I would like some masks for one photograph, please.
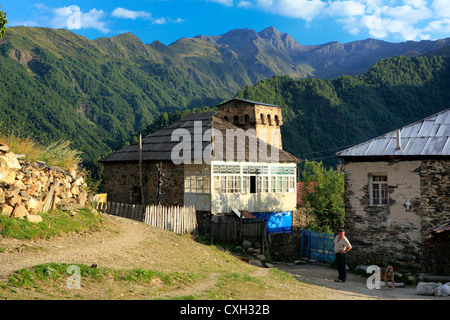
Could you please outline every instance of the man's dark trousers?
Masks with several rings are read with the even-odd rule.
[[[336,262],[339,276],[338,277],[340,280],[345,281],[346,279],[346,264],[347,254],[345,253],[336,253]]]

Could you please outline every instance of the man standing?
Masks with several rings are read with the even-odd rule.
[[[345,237],[345,233],[344,229],[338,229],[338,233],[334,239],[334,248],[336,256],[336,262],[339,276],[336,282],[345,282],[346,278],[346,263],[347,257],[346,253],[352,249],[352,247],[348,239]]]

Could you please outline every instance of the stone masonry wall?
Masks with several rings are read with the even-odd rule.
[[[282,140],[280,128],[283,123],[281,109],[280,107],[269,106],[238,101],[232,101],[220,106],[218,112],[217,116],[245,130],[252,128],[256,130],[256,133],[259,138],[271,144],[273,139],[277,139],[279,144],[279,149],[282,149]],[[274,130],[275,137],[272,137],[272,130]]]
[[[426,160],[422,161],[420,173],[421,179],[421,192],[422,196],[421,207],[422,222],[423,250],[423,262],[422,271],[430,273],[445,275],[450,275],[450,231],[440,232],[424,233],[429,229],[437,225],[450,220],[450,160]]]
[[[420,178],[418,170],[420,169],[420,161],[381,161],[377,162],[358,162],[345,164],[345,208],[346,212],[345,225],[346,235],[354,247],[348,256],[350,263],[389,263],[395,265],[406,265],[417,268],[420,266],[421,237],[420,232],[421,227],[420,212]],[[389,205],[371,205],[370,201],[369,178],[370,174],[382,174],[387,174]],[[407,200],[411,203],[409,209],[403,205]]]
[[[39,222],[43,219],[38,213],[42,212],[44,213],[53,209],[70,210],[78,209],[85,206],[88,199],[87,186],[85,180],[86,176],[84,172],[75,168],[69,171],[65,171],[58,167],[47,166],[44,162],[36,162],[32,163],[25,160],[19,160],[14,153],[8,152],[9,148],[5,144],[0,144],[0,211],[2,215],[19,218],[25,218],[32,222]]]
[[[137,162],[120,162],[115,163],[104,163],[104,191],[107,193],[108,201],[124,203],[134,203],[132,195],[134,182],[139,184],[139,166]],[[162,205],[183,205],[184,201],[184,165],[174,165],[171,161],[165,161],[161,163],[164,175],[162,178],[161,192],[163,193]],[[144,198],[146,204],[158,204],[158,166],[161,162],[153,161],[148,161],[142,163],[143,178]]]
[[[346,218],[345,223],[346,235],[353,245],[353,249],[349,254],[349,263],[388,263],[407,266],[416,269],[423,269],[424,245],[424,231],[436,224],[450,218],[450,195],[449,160],[430,159],[426,160],[363,162],[345,163],[345,198]],[[375,206],[370,204],[369,183],[369,176],[371,174],[383,173],[387,174],[389,198],[389,206]],[[410,206],[405,205],[409,200]]]

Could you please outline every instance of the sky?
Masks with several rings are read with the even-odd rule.
[[[199,35],[220,35],[234,29],[248,28],[258,32],[272,26],[282,33],[288,33],[301,45],[311,45],[337,41],[343,43],[371,38],[392,42],[432,40],[450,37],[450,0],[139,0],[80,0],[0,0],[1,10],[7,13],[8,27],[16,26],[64,28],[81,35],[91,40],[102,37],[111,37],[122,33],[131,32],[148,45],[156,40],[168,45],[183,37],[193,37]]]

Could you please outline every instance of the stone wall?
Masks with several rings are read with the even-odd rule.
[[[433,226],[446,220],[450,220],[450,160],[425,160],[421,162],[420,175],[421,179],[420,186],[422,198],[421,201],[421,214],[422,230],[427,230]]]
[[[413,160],[407,161],[393,160],[391,161],[365,162],[349,162],[345,164],[345,198],[346,218],[345,223],[346,235],[354,247],[348,257],[350,263],[387,263],[404,266],[414,269],[421,269],[423,264],[423,244],[424,240],[423,231],[445,218],[449,218],[449,160]],[[387,174],[389,201],[389,206],[370,205],[369,174]]]
[[[421,179],[421,189],[422,199],[421,203],[422,231],[422,236],[429,236],[424,232],[437,225],[450,220],[450,160],[422,160],[420,173]],[[426,237],[423,242],[423,266],[422,271],[441,275],[450,275],[450,231],[447,231],[439,233],[433,232],[430,237]]]
[[[135,187],[139,185],[139,166],[137,162],[120,162],[115,163],[104,163],[104,192],[107,193],[108,201],[124,203],[141,203],[140,190]],[[169,161],[165,161],[161,163],[164,175],[162,178],[161,192],[163,193],[162,202],[163,205],[184,205],[184,165],[176,165]],[[146,204],[158,204],[158,166],[161,162],[153,161],[147,161],[142,163],[143,180],[144,198]],[[133,192],[137,194],[135,198]]]
[[[32,163],[26,160],[19,160],[15,154],[7,151],[9,148],[1,143],[0,152],[0,208],[1,214],[18,218],[26,218],[33,222],[40,222],[42,217],[37,214],[41,212],[45,213],[53,209],[72,210],[84,207],[88,198],[88,194],[86,190],[86,176],[84,172],[75,168],[69,171],[65,171],[58,167],[47,166],[44,162],[36,162]]]
[[[292,224],[292,229],[291,233],[283,233],[269,234],[268,239],[268,244],[269,252],[270,256],[273,261],[290,261],[299,260],[302,256],[301,248],[302,246],[302,229],[306,227],[309,222],[302,209],[298,209],[293,211]]]
[[[217,116],[245,130],[250,129],[255,129],[258,137],[259,138],[271,144],[272,144],[272,139],[277,139],[279,144],[278,148],[282,150],[282,140],[280,128],[283,123],[282,118],[281,108],[276,106],[270,106],[233,100],[219,106]],[[272,130],[274,130],[275,137],[272,137]]]

